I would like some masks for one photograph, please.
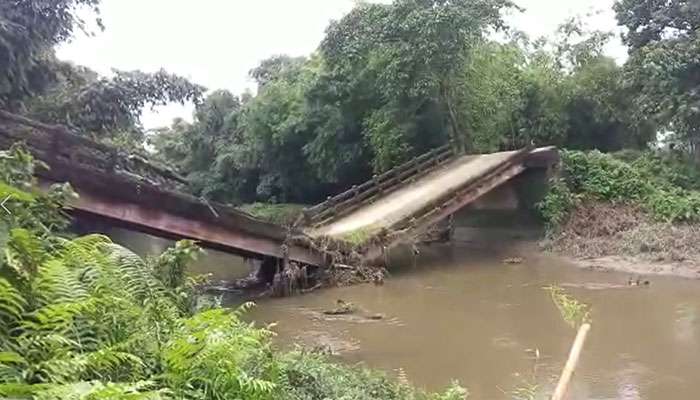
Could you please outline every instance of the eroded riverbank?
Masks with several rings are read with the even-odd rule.
[[[650,261],[640,258],[621,256],[606,256],[604,257],[580,258],[564,258],[565,262],[570,263],[584,269],[589,270],[624,273],[632,275],[654,275],[667,276],[691,279],[700,279],[700,265],[694,262],[668,262]]]
[[[566,222],[541,243],[542,247],[551,253],[559,255],[575,265],[587,269],[601,271],[616,271],[631,274],[676,276],[686,278],[700,278],[700,226],[696,224],[672,224],[655,220],[637,207],[590,202],[578,206]]]

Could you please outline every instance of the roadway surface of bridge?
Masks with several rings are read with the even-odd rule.
[[[515,152],[503,152],[483,155],[468,155],[460,157],[418,180],[403,187],[353,212],[312,231],[313,236],[321,236],[342,237],[358,230],[373,231],[385,228],[390,228],[401,221],[419,212],[425,207],[454,192],[462,187],[468,182],[481,176],[489,170],[501,164]]]

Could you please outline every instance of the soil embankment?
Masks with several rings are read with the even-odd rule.
[[[637,207],[602,203],[589,203],[578,206],[569,219],[558,232],[543,241],[543,248],[571,260],[577,265],[584,268],[598,270],[611,270],[639,274],[671,275],[689,278],[700,278],[700,224],[673,224],[655,221]]]

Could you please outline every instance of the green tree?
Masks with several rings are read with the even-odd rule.
[[[56,80],[42,93],[27,100],[26,107],[32,117],[50,123],[60,123],[71,127],[95,139],[111,140],[119,144],[140,147],[143,140],[143,130],[139,121],[145,107],[163,105],[174,102],[184,103],[189,101],[198,102],[205,88],[190,82],[186,79],[162,70],[155,73],[146,73],[139,71],[114,71],[114,76],[109,78],[100,76],[87,68],[61,62],[56,62],[58,72]]]
[[[332,76],[347,76],[346,80],[361,97],[369,100],[364,106],[370,108],[360,115],[362,131],[374,153],[375,170],[384,170],[411,155],[421,151],[448,135],[458,150],[463,151],[471,139],[468,126],[459,117],[457,110],[465,105],[457,103],[456,90],[471,48],[481,40],[484,30],[503,28],[500,12],[511,5],[510,1],[500,0],[466,1],[420,0],[399,0],[388,5],[376,4],[361,4],[339,21],[331,25],[320,48]],[[353,96],[339,100],[353,101]]]
[[[597,56],[576,67],[568,82],[570,97],[566,106],[569,119],[569,126],[565,146],[571,149],[597,149],[603,151],[616,151],[625,148],[644,149],[648,143],[655,139],[656,127],[647,117],[640,117],[633,99],[635,94],[625,85],[623,69],[608,57]]]
[[[504,44],[488,41],[473,49],[465,69],[464,76],[458,93],[466,99],[460,102],[466,105],[460,112],[461,116],[473,130],[472,144],[477,152],[492,152],[504,148],[516,147],[521,135],[520,115],[524,105],[524,86],[526,82],[525,72],[528,68],[527,53],[516,43]]]
[[[314,131],[313,122],[308,116],[307,100],[306,95],[311,85],[315,82],[320,66],[318,58],[298,59],[282,68],[277,68],[265,81],[261,81],[258,94],[246,107],[244,117],[245,150],[248,161],[260,172],[259,181],[256,190],[256,197],[271,199],[275,202],[282,201],[298,201],[306,197],[315,197],[311,193],[318,184],[315,173],[307,161],[305,147],[313,138]]]
[[[240,98],[223,89],[211,93],[196,107],[192,124],[180,119],[174,121],[170,127],[158,129],[149,135],[148,142],[154,147],[157,158],[173,164],[187,176],[190,186],[195,193],[212,200],[237,203],[241,201],[250,201],[254,200],[246,183],[249,164],[245,158],[243,143],[242,109],[243,103]]]
[[[0,106],[14,108],[18,107],[22,99],[43,90],[53,80],[54,72],[52,66],[54,46],[71,39],[76,30],[84,29],[86,23],[77,15],[77,10],[82,7],[89,7],[98,15],[99,0],[60,0],[47,2],[42,0],[8,0],[0,3]],[[102,23],[96,15],[98,26]]]
[[[625,66],[627,76],[641,115],[651,115],[660,126],[674,133],[694,157],[696,162],[700,162],[700,57],[700,3],[695,1],[679,0],[664,1],[648,0],[620,0],[615,5],[618,23],[628,29],[624,37],[625,42],[630,48],[630,58]]]
[[[450,1],[400,0],[389,4],[359,3],[352,11],[329,26],[318,52],[308,57],[273,56],[249,72],[258,85],[257,94],[237,97],[229,93],[213,92],[197,110],[192,125],[179,121],[150,138],[160,156],[178,165],[190,178],[195,192],[208,198],[235,203],[258,201],[311,203],[359,183],[406,160],[451,140],[459,150],[467,144],[470,151],[484,152],[520,148],[529,144],[566,146],[582,149],[617,150],[624,146],[642,147],[654,136],[655,126],[639,116],[620,67],[602,53],[610,33],[588,30],[579,19],[568,20],[560,28],[554,40],[531,40],[516,32],[508,44],[486,40],[483,32],[504,27],[499,13],[511,5],[505,1]]]
[[[197,101],[204,89],[183,78],[161,70],[155,73],[146,73],[139,71],[115,71],[111,77],[102,77],[87,68],[56,60],[53,47],[71,39],[76,31],[87,32],[88,23],[79,17],[79,10],[91,9],[90,18],[94,17],[98,27],[102,28],[99,11],[100,0],[61,0],[53,1],[31,0],[9,0],[0,3],[0,106],[6,109],[28,111],[32,117],[50,123],[62,123],[95,138],[108,139],[119,144],[139,148],[144,135],[139,120],[145,106],[155,106],[175,102]]]

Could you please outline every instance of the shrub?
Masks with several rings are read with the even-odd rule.
[[[569,188],[562,179],[552,180],[547,194],[540,203],[537,204],[537,208],[540,214],[547,224],[548,228],[553,228],[563,223],[567,217],[569,212],[574,205],[575,199]]]
[[[280,388],[284,394],[281,398],[288,400],[321,400],[328,399],[363,400],[464,400],[469,393],[455,382],[442,394],[427,394],[416,390],[410,386],[394,381],[383,374],[360,367],[349,367],[333,364],[328,361],[325,355],[301,350],[297,350],[284,355],[280,360],[282,374]]]
[[[700,181],[696,176],[691,173],[692,169],[682,162],[650,153],[614,155],[601,153],[597,151],[584,152],[578,151],[562,151],[562,165],[561,176],[552,182],[548,193],[538,207],[543,218],[550,228],[561,225],[566,219],[569,213],[580,200],[589,200],[626,203],[639,206],[656,219],[668,222],[700,222],[700,192],[696,190]]]

